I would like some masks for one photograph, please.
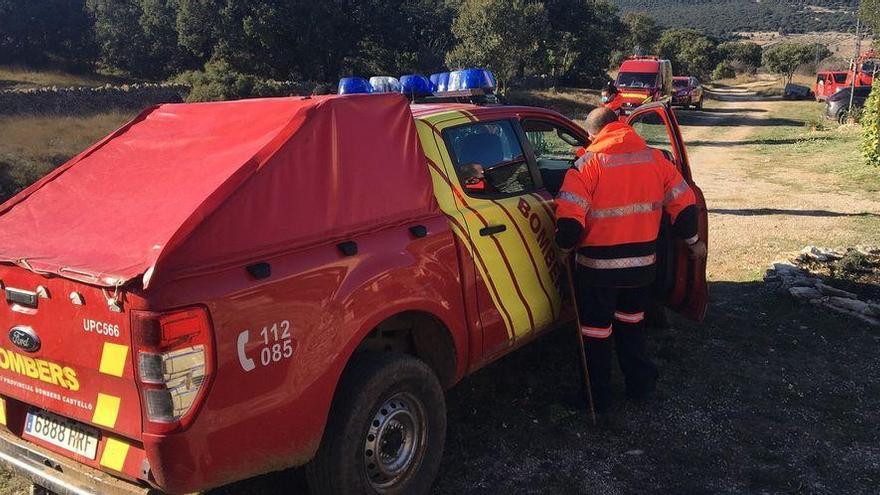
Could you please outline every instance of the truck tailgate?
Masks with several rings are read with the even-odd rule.
[[[0,281],[3,300],[0,304],[0,395],[3,399],[0,420],[14,433],[29,441],[87,464],[123,471],[126,455],[109,462],[101,457],[110,449],[127,452],[133,443],[138,443],[142,435],[141,406],[133,368],[129,314],[110,310],[108,299],[114,292],[57,277],[45,277],[15,266],[0,264]],[[50,427],[68,432],[48,439]],[[73,435],[86,435],[85,441],[73,442]]]

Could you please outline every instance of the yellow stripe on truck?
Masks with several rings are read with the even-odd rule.
[[[108,438],[105,445],[100,461],[100,465],[104,466],[117,471],[122,471],[130,445],[114,438]]]
[[[99,393],[97,399],[95,409],[92,420],[93,423],[110,428],[114,428],[118,416],[121,400],[119,397]]]
[[[106,374],[118,377],[122,377],[129,348],[125,345],[121,345],[109,342],[105,342],[103,348],[99,369],[100,372]]]
[[[0,425],[6,426],[7,424],[6,405],[6,401],[4,398],[0,398]]]

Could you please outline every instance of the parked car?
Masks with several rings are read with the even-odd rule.
[[[826,117],[833,119],[841,123],[845,123],[849,117],[849,113],[850,95],[853,89],[849,87],[845,87],[830,96],[826,100],[825,111]],[[860,110],[864,105],[871,91],[871,86],[855,86],[852,98],[853,110]]]
[[[673,94],[673,72],[671,62],[654,56],[634,56],[624,61],[619,69],[615,84],[623,101],[621,108],[621,115],[628,115],[636,108],[644,104],[671,98]]]
[[[444,391],[467,375],[572,319],[562,265],[554,245],[553,184],[573,163],[573,149],[588,142],[582,127],[552,110],[528,107],[434,102],[413,105],[400,93],[273,98],[199,104],[166,104],[153,107],[0,207],[0,277],[6,300],[0,309],[0,328],[11,331],[0,343],[0,460],[52,492],[77,494],[188,493],[303,464],[313,494],[428,493],[440,464],[447,429]],[[706,260],[690,259],[685,244],[660,231],[657,299],[690,318],[701,319],[707,306]],[[637,109],[627,120],[672,158],[699,198],[701,239],[707,239],[707,210],[693,179],[675,115],[664,102]]]
[[[690,76],[677,76],[673,78],[673,89],[672,104],[681,106],[685,108],[692,106],[698,109],[702,109],[704,96],[704,90],[700,82],[696,77]]]
[[[817,73],[817,79],[813,89],[814,94],[817,101],[823,101],[829,96],[835,93],[842,88],[846,87],[847,71],[826,71]]]

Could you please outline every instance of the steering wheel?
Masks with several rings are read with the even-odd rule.
[[[484,174],[490,173],[499,169],[518,164],[526,162],[524,155],[519,155],[519,156],[507,161],[503,161],[489,167],[484,167]]]

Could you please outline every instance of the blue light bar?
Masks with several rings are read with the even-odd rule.
[[[448,82],[450,73],[448,72],[442,72],[430,75],[430,80],[433,86],[434,91],[439,92],[443,92],[447,91]]]
[[[447,88],[447,91],[457,91],[478,89],[482,89],[488,92],[494,91],[496,87],[496,81],[494,76],[491,71],[484,69],[464,69],[450,72]]]
[[[386,76],[374,76],[369,79],[369,83],[372,88],[372,93],[396,93],[401,92],[401,84],[398,78]]]
[[[401,92],[410,96],[417,96],[432,95],[432,85],[429,79],[422,75],[405,75],[400,78]]]
[[[350,94],[355,94],[372,93],[373,90],[370,84],[365,78],[359,77],[347,77],[340,79],[337,93],[341,95]]]

